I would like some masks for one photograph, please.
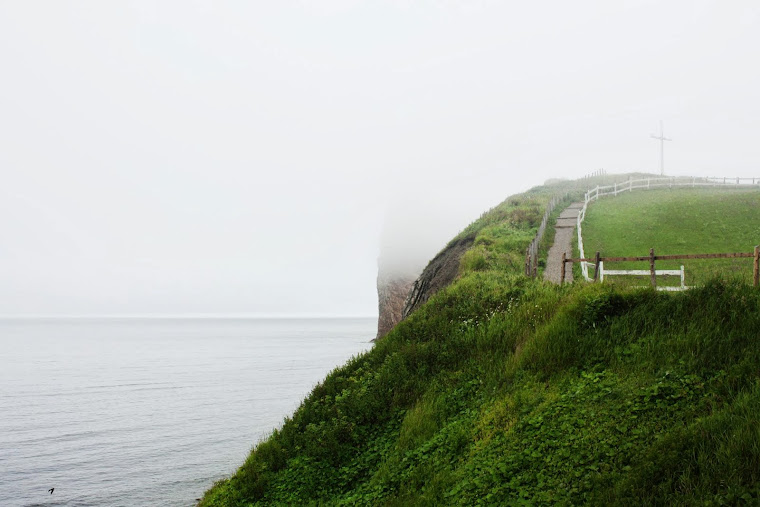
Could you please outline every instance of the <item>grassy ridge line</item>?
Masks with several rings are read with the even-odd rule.
[[[452,240],[449,244],[466,237],[477,238],[471,250],[462,260],[462,270],[474,272],[480,270],[497,269],[503,272],[517,272],[523,261],[521,253],[534,235],[546,204],[557,191],[555,187],[537,187],[522,195],[513,196],[494,208],[483,213],[480,218],[471,224]],[[310,410],[311,401],[317,394],[322,386],[317,386],[292,417],[285,420],[282,430],[274,432],[268,440],[257,445],[245,465],[228,481],[222,481],[206,494],[202,504],[215,505],[238,505],[248,493],[241,496],[238,492],[249,491],[250,482],[254,482],[257,496],[266,482],[266,474],[253,473],[259,477],[253,481],[249,477],[250,464],[266,460],[267,449],[274,445],[281,433],[287,433],[302,412]],[[375,346],[371,354],[382,354],[382,349],[392,342],[387,337],[380,344]],[[324,382],[329,383],[332,373]]]
[[[751,252],[760,239],[760,191],[731,189],[676,189],[633,192],[600,199],[589,206],[583,230],[587,256],[599,250],[603,256],[644,256],[653,246],[658,254]],[[657,261],[657,269],[677,269],[684,264],[687,285],[701,284],[717,275],[740,277],[743,281],[752,282],[752,259],[725,259],[721,260],[691,260]],[[608,269],[648,269],[648,263],[604,263]],[[646,280],[631,281],[632,277],[613,277],[619,283],[646,284]],[[675,278],[669,277],[657,281],[664,284],[669,278],[671,284],[675,284]]]
[[[560,287],[520,276],[524,249],[534,233],[530,194],[502,205],[499,218],[485,217],[467,233],[475,233],[473,248],[462,258],[460,279],[433,297],[369,351],[332,372],[270,438],[260,443],[235,476],[214,486],[204,497],[202,505],[328,504],[333,505],[547,504],[620,503],[735,503],[760,501],[760,438],[756,416],[760,403],[760,293],[744,285],[718,282],[685,294],[669,295],[578,284]]]

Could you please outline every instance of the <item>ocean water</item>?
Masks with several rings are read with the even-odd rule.
[[[191,506],[215,481],[231,474],[242,464],[254,444],[280,424],[327,373],[356,354],[369,349],[377,321],[369,319],[0,319],[0,506]]]

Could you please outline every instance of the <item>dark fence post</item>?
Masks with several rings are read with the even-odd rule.
[[[561,269],[561,284],[564,284],[566,275],[566,252],[563,252],[562,256]]]
[[[601,260],[600,253],[601,252],[597,251],[595,257],[595,265],[594,282],[596,282],[599,280],[600,264]]]
[[[654,248],[650,248],[650,270],[651,284],[653,288],[656,288],[656,278],[655,261],[655,257]]]
[[[754,249],[754,269],[753,278],[754,286],[756,287],[760,286],[760,246],[756,245]]]

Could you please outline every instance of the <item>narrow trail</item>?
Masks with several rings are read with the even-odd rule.
[[[567,253],[568,257],[572,256],[572,245],[573,235],[578,215],[583,206],[583,202],[576,202],[569,205],[566,209],[562,211],[555,224],[555,235],[554,242],[548,253],[546,267],[544,273],[544,279],[560,284],[561,278],[561,272],[562,256],[563,252]],[[565,282],[573,282],[572,270],[568,269],[566,273]]]

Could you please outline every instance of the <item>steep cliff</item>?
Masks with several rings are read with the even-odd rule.
[[[452,242],[431,260],[420,276],[412,285],[401,314],[401,319],[405,318],[437,292],[454,281],[459,271],[459,266],[461,258],[474,241],[474,235],[470,235]]]
[[[452,283],[458,274],[461,257],[473,243],[475,235],[469,235],[451,242],[431,260],[418,277],[410,271],[402,271],[385,268],[381,264],[379,268],[377,283],[379,310],[377,339],[382,338],[397,324],[405,318],[437,292]]]
[[[426,302],[432,296],[455,281],[460,273],[460,264],[464,255],[473,245],[480,230],[491,224],[507,222],[513,229],[521,231],[530,230],[538,224],[543,198],[543,190],[539,187],[523,195],[515,196],[486,212],[452,240],[430,261],[417,277],[409,277],[409,269],[403,276],[383,274],[382,264],[378,278],[378,290],[380,310],[377,339],[381,338],[399,322],[407,317]],[[394,252],[396,266],[402,266],[400,251]],[[414,258],[417,263],[420,258]],[[402,295],[406,300],[401,301]],[[402,310],[398,311],[400,305]]]
[[[389,273],[379,270],[377,282],[378,300],[379,307],[378,326],[376,339],[379,339],[386,335],[402,318],[405,305],[408,296],[415,282],[415,276],[406,274]]]

